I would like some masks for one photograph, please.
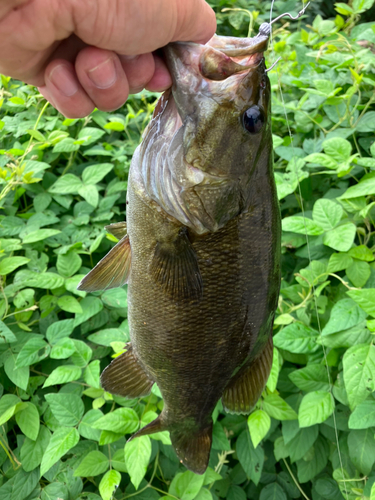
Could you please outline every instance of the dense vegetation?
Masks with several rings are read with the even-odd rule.
[[[0,277],[0,473],[0,500],[106,500],[132,498],[136,500],[178,499],[279,500],[302,498],[313,500],[375,499],[375,256],[375,69],[375,23],[361,23],[361,15],[373,5],[373,0],[354,0],[336,4],[336,17],[323,20],[325,2],[313,2],[308,19],[293,23],[286,20],[276,25],[268,64],[281,56],[281,60],[272,73],[275,171],[283,220],[283,279],[274,333],[275,353],[271,377],[255,411],[249,417],[225,414],[219,404],[215,413],[214,437],[209,469],[203,477],[187,471],[176,459],[167,433],[143,437],[124,445],[129,434],[155,417],[163,404],[156,386],[149,397],[134,401],[112,396],[100,388],[99,373],[129,340],[126,288],[88,294],[75,290],[80,279],[112,246],[116,240],[103,229],[106,224],[124,220],[127,177],[131,157],[154,107],[156,95],[146,92],[132,97],[122,109],[113,113],[94,111],[88,119],[72,120],[59,115],[33,87],[1,76],[0,91]],[[234,5],[251,11],[220,11],[235,2],[214,0],[221,34],[247,35],[249,18],[254,29],[269,16],[270,2],[262,2],[263,12],[257,12],[259,1],[241,0]],[[300,11],[301,1],[276,1],[275,13]]]

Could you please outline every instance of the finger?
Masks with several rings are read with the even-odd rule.
[[[101,49],[94,47],[87,47],[79,53],[76,60],[75,67],[78,79],[81,85],[91,100],[98,109],[105,111],[112,111],[122,106],[125,102],[129,93],[129,87],[127,78],[119,58],[114,52]]]
[[[86,116],[92,112],[95,107],[93,102],[82,87],[76,75],[74,67],[71,62],[62,59],[58,59],[52,61],[47,67],[45,73],[45,87],[41,89],[44,91],[43,95],[49,96],[54,106],[65,116],[69,118],[81,118]]]
[[[215,13],[204,0],[138,0],[136,1],[119,1],[111,3],[112,8],[108,9],[108,3],[102,1],[90,2],[91,8],[87,9],[88,1],[73,2],[73,17],[80,20],[75,25],[75,32],[85,43],[128,55],[134,55],[152,52],[172,41],[186,41],[205,42],[212,37],[216,28]]]
[[[148,83],[153,77],[155,70],[155,62],[152,53],[135,56],[124,56],[120,55],[119,57],[127,78],[129,86],[129,93],[135,94],[144,89]]]
[[[167,89],[172,86],[172,81],[171,76],[163,59],[159,55],[154,55],[154,59],[155,69],[153,76],[146,86],[146,89],[153,92],[161,92]]]

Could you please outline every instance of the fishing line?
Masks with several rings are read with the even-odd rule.
[[[310,267],[312,262],[309,240],[307,232],[305,217],[305,212],[301,188],[297,168],[297,157],[295,154],[293,140],[293,136],[287,114],[287,112],[281,85],[281,77],[279,69],[277,72],[278,80],[278,86],[282,103],[292,150],[292,159],[294,162],[294,173],[296,177],[298,185],[298,192],[300,199],[301,210],[304,223],[306,243]],[[337,449],[345,492],[346,499],[348,500],[348,493],[344,473],[342,457],[340,449],[337,425],[336,416],[336,404],[332,415],[333,419]],[[312,283],[313,299],[319,334],[320,339],[322,339],[322,335],[319,312],[318,309],[317,298],[315,294],[316,289],[314,283]],[[329,392],[335,405],[335,402],[333,391],[333,386],[328,364],[326,349],[322,342],[323,353],[326,367],[330,390]],[[276,0],[272,0],[270,15],[270,24],[281,17],[281,15],[272,22],[272,13],[274,2]],[[309,4],[305,5],[305,0],[302,0],[303,12]],[[272,44],[272,29],[270,35],[271,44]],[[273,45],[271,45],[271,53],[273,52]],[[274,63],[270,69],[276,64]]]

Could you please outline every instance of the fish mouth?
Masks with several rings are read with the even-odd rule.
[[[207,80],[218,81],[222,81],[236,74],[245,72],[257,67],[264,59],[263,51],[267,50],[268,42],[268,37],[260,35],[253,38],[243,38],[227,37],[214,35],[205,45],[201,45],[189,42],[175,42],[168,45],[166,49],[167,59],[175,63],[177,58],[184,63],[180,66],[174,76],[178,79],[182,72],[187,69],[191,72],[193,68],[199,75]],[[173,69],[177,67],[172,62],[171,67],[173,76]]]

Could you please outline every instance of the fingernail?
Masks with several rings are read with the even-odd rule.
[[[57,66],[50,72],[49,77],[50,80],[61,93],[67,97],[74,95],[78,91],[79,87],[77,82],[74,76],[66,65],[62,64]]]
[[[116,70],[113,58],[108,58],[107,60],[88,71],[88,75],[90,79],[95,86],[100,89],[104,89],[108,88],[112,86],[116,79]]]

